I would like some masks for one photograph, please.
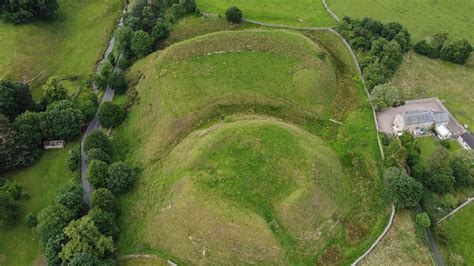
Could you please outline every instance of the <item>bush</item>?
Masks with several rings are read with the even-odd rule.
[[[93,191],[91,203],[93,208],[98,208],[108,212],[116,212],[115,198],[111,191],[109,189],[105,188],[100,188]]]
[[[131,50],[133,53],[137,58],[141,58],[145,56],[150,52],[152,47],[153,41],[152,37],[146,32],[141,30],[134,32],[132,37],[131,44]]]
[[[468,40],[467,39],[463,39],[449,44],[444,45],[440,52],[440,56],[442,60],[451,62],[459,64],[465,64],[471,53],[473,49]]]
[[[133,183],[132,171],[129,166],[121,162],[111,164],[108,170],[107,188],[115,194],[124,193],[128,191],[131,187]]]
[[[440,145],[446,149],[450,149],[451,147],[451,145],[449,141],[447,140],[441,140],[440,143]]]
[[[69,156],[67,159],[67,166],[71,172],[77,171],[81,165],[81,146],[78,145],[73,148],[73,149],[69,151]]]
[[[112,146],[109,139],[102,131],[98,130],[95,130],[85,137],[84,144],[84,150],[87,154],[88,151],[92,149],[100,149],[106,153],[110,155],[112,154]]]
[[[427,213],[423,212],[416,215],[416,223],[421,226],[425,228],[426,228],[430,227],[431,223],[430,219]]]
[[[88,163],[94,160],[102,161],[103,162],[107,163],[111,163],[111,160],[110,155],[100,149],[94,148],[95,149],[90,149],[86,154],[87,161]]]
[[[15,201],[13,197],[5,191],[0,191],[0,228],[3,227],[12,226],[19,214],[19,205],[17,201]]]
[[[66,89],[58,80],[56,77],[51,77],[47,82],[42,88],[43,89],[43,93],[41,101],[41,104],[46,105],[44,106],[51,104],[52,102],[64,100],[70,100],[70,98]]]
[[[25,217],[25,224],[29,226],[31,228],[37,227],[36,226],[38,222],[36,215],[30,212],[31,213],[28,213]]]
[[[441,206],[446,208],[453,209],[457,207],[459,202],[457,198],[453,195],[451,194],[447,194],[441,197],[441,199],[440,204],[441,202]]]
[[[422,40],[414,46],[414,51],[419,54],[426,56],[433,59],[439,58],[439,51],[432,47],[426,40]]]
[[[96,160],[92,160],[94,161],[91,161],[88,167],[88,179],[94,188],[102,188],[107,187],[108,181],[108,173],[107,173],[109,166],[107,163],[100,161]]]
[[[100,122],[104,127],[109,128],[113,128],[118,126],[124,121],[126,114],[124,110],[119,106],[111,102],[106,102],[101,105],[101,106],[99,110],[99,114],[98,114]]]
[[[227,21],[234,24],[240,23],[242,20],[242,16],[243,18],[242,12],[239,8],[235,7],[232,7],[228,8],[225,14]]]

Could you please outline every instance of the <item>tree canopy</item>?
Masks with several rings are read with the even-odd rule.
[[[24,23],[36,18],[37,19],[52,19],[56,11],[59,7],[57,0],[2,0],[0,3],[0,17],[4,19],[5,21],[17,24]]]

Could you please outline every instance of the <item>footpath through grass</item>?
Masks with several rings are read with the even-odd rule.
[[[458,0],[454,1],[450,0],[412,0],[408,1],[404,0],[327,0],[329,7],[342,19],[343,16],[349,16],[355,18],[371,17],[384,22],[388,22],[397,21],[406,26],[413,36],[416,42],[431,34],[442,30],[450,32],[451,37],[460,38],[467,38],[474,43],[474,31],[471,29],[474,24],[474,16],[472,16],[474,8],[474,2],[470,0]]]
[[[30,212],[36,214],[42,209],[49,205],[55,196],[57,191],[61,186],[70,182],[76,182],[76,176],[68,170],[66,162],[69,152],[77,142],[66,144],[66,148],[61,150],[50,150],[45,152],[38,163],[31,167],[20,170],[5,173],[2,177],[7,178],[19,183],[29,194],[29,198],[20,201],[20,206],[21,212],[16,225],[6,230],[0,228],[0,265],[10,265],[14,266],[21,265],[43,265],[45,262],[43,258],[41,242],[38,235],[24,223],[23,218]]]
[[[320,0],[261,0],[257,1],[251,0],[197,0],[198,7],[204,12],[222,15],[222,17],[230,6],[235,6],[241,9],[245,18],[267,23],[304,27],[329,27],[335,25],[335,20],[328,14]]]
[[[29,80],[45,72],[32,84],[33,88],[33,94],[37,99],[41,94],[40,86],[52,75],[62,78],[77,76],[74,82],[66,82],[68,89],[74,91],[81,87],[89,77],[107,45],[110,36],[121,13],[123,1],[119,0],[83,0],[79,1],[65,0],[60,0],[56,19],[49,22],[38,21],[22,25],[13,25],[0,22],[0,78],[10,79],[18,81]]]

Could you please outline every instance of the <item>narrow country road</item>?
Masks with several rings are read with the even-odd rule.
[[[428,242],[431,250],[434,256],[435,261],[437,266],[443,266],[445,265],[442,258],[441,254],[437,246],[433,236],[431,228],[427,228],[426,230],[428,238]],[[417,207],[417,209],[419,213],[423,212],[423,210],[420,204],[418,204]]]
[[[100,122],[98,116],[98,110],[94,118],[91,122],[90,122],[84,135],[81,142],[81,166],[80,170],[81,174],[81,185],[84,191],[83,199],[85,203],[90,206],[91,202],[92,188],[90,183],[87,178],[87,167],[86,156],[84,150],[84,140],[88,134],[94,130],[101,128]],[[115,44],[115,32],[123,26],[123,17],[122,15],[106,50],[104,53],[102,58],[98,65],[97,72],[100,72],[101,68],[112,52]],[[108,86],[107,87],[101,99],[100,103],[110,101],[114,98],[115,91]],[[92,89],[95,94],[99,92],[97,87],[94,83]],[[118,67],[114,67],[114,72],[122,71]],[[123,14],[127,11],[127,8],[125,7]]]

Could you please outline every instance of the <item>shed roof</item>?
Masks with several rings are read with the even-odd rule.
[[[461,137],[465,143],[467,143],[470,148],[474,149],[474,136],[468,132],[467,132],[463,134],[462,133]]]

